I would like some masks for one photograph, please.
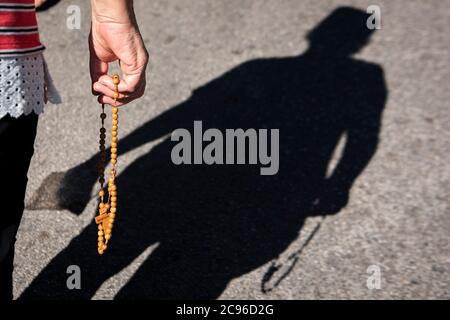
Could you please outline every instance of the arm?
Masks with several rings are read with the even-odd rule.
[[[363,171],[369,163],[376,152],[378,146],[382,120],[382,114],[386,100],[387,95],[387,91],[382,70],[376,68],[369,73],[370,85],[367,86],[368,90],[360,90],[355,98],[355,107],[348,115],[346,121],[346,143],[341,158],[332,173],[324,182],[323,189],[319,198],[319,203],[314,207],[318,214],[326,214],[335,213],[347,205],[349,197],[349,193],[356,179]]]
[[[119,85],[119,95],[118,107],[142,96],[144,92],[146,83],[145,72],[148,60],[148,54],[139,31],[134,12],[132,0],[91,0],[92,14],[92,19],[91,30],[89,38],[90,60],[90,71],[92,83],[93,93],[99,95],[98,99],[100,103],[113,104],[112,95],[114,91],[114,85],[111,78],[107,75],[108,69],[108,63],[115,61],[119,61],[123,77]]]

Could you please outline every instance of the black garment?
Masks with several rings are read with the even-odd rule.
[[[23,115],[18,118],[14,118],[7,116],[0,119],[0,167],[1,171],[0,176],[0,201],[1,205],[0,214],[0,300],[10,300],[13,298],[12,291],[12,279],[14,252],[14,244],[16,239],[16,235],[24,209],[24,200],[27,181],[27,173],[32,155],[34,151],[34,143],[38,120],[38,115],[32,113],[28,115]]]

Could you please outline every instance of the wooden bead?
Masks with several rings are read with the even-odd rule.
[[[107,116],[106,113],[102,112],[104,113],[101,113],[100,117],[102,118],[100,119],[104,119],[102,120],[106,119]]]
[[[119,93],[117,92],[113,92],[112,98],[115,100],[117,100],[119,97]]]
[[[115,74],[112,76],[113,83],[114,85],[118,85],[120,83],[120,79],[119,75]]]

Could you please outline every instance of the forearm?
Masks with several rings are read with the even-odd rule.
[[[349,189],[368,164],[375,153],[377,148],[378,142],[377,134],[369,134],[366,136],[355,137],[349,136],[341,158],[329,179],[335,183]]]
[[[92,21],[104,23],[110,22],[117,23],[130,23],[135,24],[135,17],[133,7],[133,0],[91,0],[92,17]]]

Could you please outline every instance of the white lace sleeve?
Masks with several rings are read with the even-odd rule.
[[[7,114],[16,118],[23,114],[28,114],[32,112],[38,114],[42,113],[45,102],[46,88],[47,86],[47,97],[50,102],[55,103],[60,103],[59,95],[54,87],[47,69],[45,63],[42,53],[32,55],[4,58],[0,58],[0,119]]]

